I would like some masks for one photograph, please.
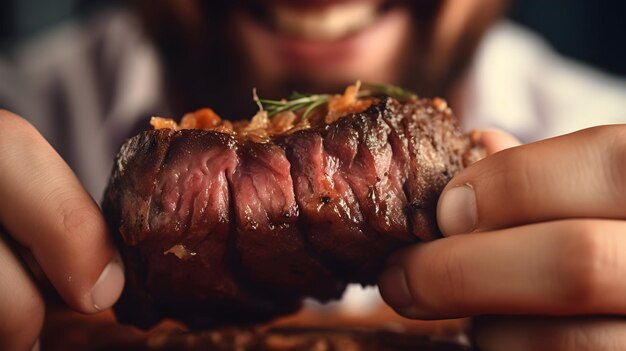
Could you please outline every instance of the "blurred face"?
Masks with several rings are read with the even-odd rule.
[[[162,37],[165,26],[176,27],[171,23],[179,23],[174,34],[170,33],[169,48],[172,76],[181,80],[178,88],[193,90],[180,95],[198,95],[198,91],[208,90],[205,96],[214,96],[236,86],[231,92],[256,86],[266,96],[277,97],[293,90],[308,91],[335,91],[340,87],[358,80],[390,83],[410,87],[423,95],[444,95],[464,68],[483,33],[504,9],[506,0],[135,0],[144,5],[144,20],[153,22],[153,32]],[[154,9],[160,6],[162,14],[154,15]],[[196,100],[207,101],[200,96]],[[189,58],[195,55],[196,62]]]
[[[462,61],[467,61],[468,52],[486,27],[502,9],[504,0],[415,0],[411,1],[381,0],[244,0],[234,11],[233,18],[236,40],[240,44],[242,56],[247,60],[257,81],[266,83],[292,81],[319,89],[361,79],[361,80],[413,85],[419,79],[425,80],[424,84],[441,85]],[[426,72],[415,65],[426,67]]]

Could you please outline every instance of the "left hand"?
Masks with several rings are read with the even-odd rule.
[[[387,270],[381,277],[379,284],[384,299],[399,313],[409,318],[434,319],[483,315],[513,316],[480,318],[475,325],[475,337],[480,350],[626,350],[626,318],[589,316],[626,316],[626,125],[593,128],[531,144],[515,147],[496,153],[469,167],[454,178],[443,191],[438,204],[438,221],[445,238],[405,249],[392,257]],[[515,145],[512,138],[493,132],[483,133],[483,139],[490,152]]]

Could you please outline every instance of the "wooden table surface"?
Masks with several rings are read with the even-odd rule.
[[[319,351],[339,349],[346,350],[368,350],[373,348],[354,348],[355,340],[359,340],[360,344],[380,349],[384,344],[386,350],[463,351],[471,350],[466,334],[468,324],[467,320],[433,321],[413,321],[400,317],[384,305],[364,315],[352,315],[336,311],[305,309],[298,314],[282,318],[253,330],[235,331],[231,329],[216,331],[200,331],[190,332],[184,326],[172,321],[165,321],[148,331],[143,331],[131,326],[118,324],[111,309],[95,315],[84,315],[73,312],[59,304],[48,308],[44,329],[41,340],[42,350],[196,350],[223,350],[239,348],[241,350],[296,350],[309,349]],[[233,335],[238,335],[240,340],[231,340]],[[253,348],[248,348],[245,343],[257,345]],[[375,345],[379,340],[381,345]]]

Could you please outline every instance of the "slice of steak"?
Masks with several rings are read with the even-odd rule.
[[[282,148],[271,142],[265,143],[245,142],[238,147],[239,163],[231,178],[234,211],[237,227],[235,231],[235,247],[238,254],[242,271],[255,286],[259,294],[272,297],[295,298],[299,300],[302,296],[311,295],[323,300],[340,297],[345,284],[333,277],[332,272],[307,251],[304,240],[297,227],[299,213],[295,198],[289,163]]]
[[[384,262],[380,257],[385,257],[394,249],[415,239],[409,234],[405,213],[406,197],[397,179],[391,177],[393,154],[387,139],[391,129],[381,117],[380,104],[362,113],[345,117],[321,130],[307,130],[293,134],[285,140],[288,157],[293,166],[292,175],[295,181],[296,197],[301,210],[301,218],[304,224],[304,233],[313,248],[342,279],[363,284],[375,283],[376,273]],[[390,185],[396,180],[396,187]]]
[[[364,111],[347,115],[333,122],[267,138],[249,138],[217,131],[195,130],[174,131],[165,129],[145,132],[129,140],[120,151],[103,204],[103,209],[126,264],[127,283],[121,299],[115,308],[120,320],[147,327],[166,317],[176,318],[194,327],[262,321],[295,310],[305,296],[324,300],[339,297],[346,283],[374,284],[386,258],[393,250],[420,240],[430,240],[439,236],[434,214],[438,195],[453,175],[482,156],[482,149],[468,136],[462,133],[449,109],[440,102],[423,99],[401,103],[392,98],[380,98]]]

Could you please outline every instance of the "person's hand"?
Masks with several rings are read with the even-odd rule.
[[[0,111],[0,230],[0,281],[0,350],[28,350],[37,346],[37,341],[44,319],[44,300],[32,275],[17,251],[25,248],[34,258],[56,290],[70,307],[83,313],[93,313],[110,307],[120,295],[124,282],[123,269],[107,231],[106,224],[97,205],[86,192],[70,169],[61,158],[35,129],[23,119],[6,111]]]
[[[593,128],[531,144],[509,148],[479,161],[456,176],[443,191],[438,204],[438,221],[445,238],[406,249],[393,256],[379,283],[384,300],[399,313],[409,318],[432,319],[484,315],[497,315],[510,317],[482,317],[475,320],[474,337],[481,350],[626,350],[626,318],[601,316],[626,316],[626,185],[626,125]],[[486,133],[482,136],[491,151],[516,145],[511,138],[495,133]]]

